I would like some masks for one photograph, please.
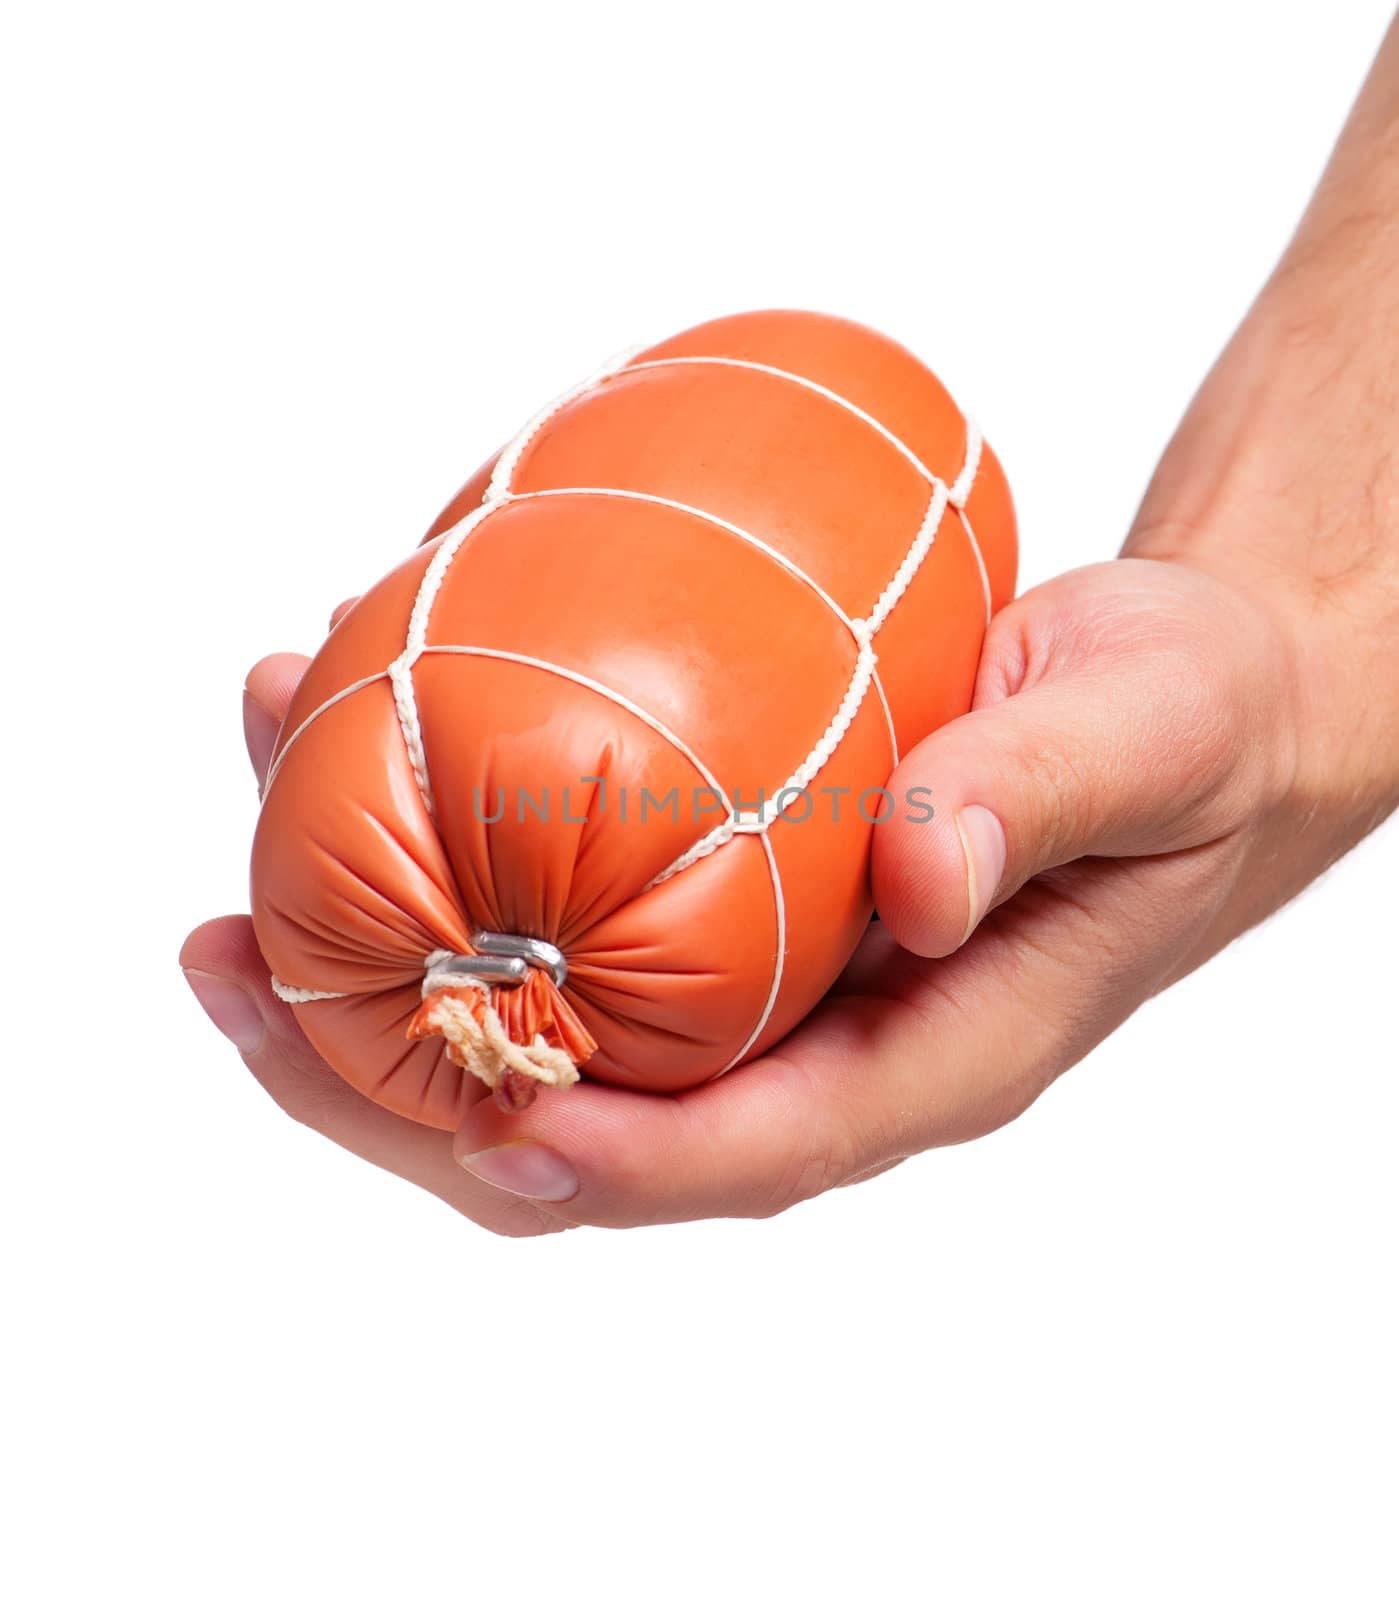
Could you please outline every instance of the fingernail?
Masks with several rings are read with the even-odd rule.
[[[966,862],[969,915],[963,938],[964,943],[988,911],[1001,882],[1006,862],[1006,842],[1003,828],[996,816],[984,807],[972,804],[958,812],[957,823]]]
[[[194,995],[215,1026],[245,1055],[255,1053],[264,1039],[265,1026],[260,1012],[252,998],[236,984],[197,969],[182,969]]]
[[[276,718],[245,689],[243,696],[243,723],[247,748],[260,785],[266,779],[280,727]]]
[[[542,1201],[558,1202],[571,1199],[578,1192],[579,1180],[572,1166],[553,1149],[531,1140],[521,1140],[460,1156],[460,1164],[475,1176],[496,1187],[516,1195]]]

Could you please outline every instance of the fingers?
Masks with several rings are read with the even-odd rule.
[[[574,1224],[631,1227],[719,1216],[767,1217],[838,1186],[856,1182],[931,1144],[970,1138],[1008,1121],[1030,1101],[970,1069],[963,1051],[967,1042],[955,1029],[943,1035],[940,1025],[953,1019],[938,1006],[892,1008],[873,998],[849,997],[831,1001],[777,1052],[697,1089],[675,1096],[651,1096],[583,1082],[564,1093],[544,1093],[523,1113],[503,1113],[492,1100],[482,1100],[466,1115],[453,1141],[457,1159],[477,1177],[537,1200],[545,1210]]]
[[[309,1045],[287,1006],[273,995],[248,917],[232,916],[208,922],[189,934],[179,958],[192,990],[215,1025],[229,1039],[259,1083],[288,1114],[357,1155],[428,1190],[494,1232],[516,1236],[556,1231],[568,1223],[545,1215],[529,1203],[472,1177],[452,1159],[450,1135],[405,1120],[374,1105],[340,1079]]]
[[[411,1180],[496,1232],[521,1236],[581,1224],[622,1227],[714,1216],[768,1216],[831,1188],[860,1181],[920,1150],[981,1136],[1019,1115],[1055,1076],[1126,1016],[1152,988],[1157,969],[1191,933],[1172,934],[1170,909],[1183,901],[1204,906],[1208,881],[1228,879],[1201,852],[1150,863],[1087,863],[1035,881],[963,951],[943,963],[915,958],[875,926],[840,991],[772,1055],[682,1096],[649,1096],[584,1082],[564,1094],[542,1093],[530,1109],[509,1115],[485,1097],[469,1110],[453,1139],[382,1111],[343,1083],[310,1049],[286,1007],[272,997],[247,918],[223,918],[191,934],[180,956],[196,992],[265,1088],[291,1115],[364,1158]]]
[[[1257,808],[1275,735],[1259,732],[1264,723],[1280,724],[1281,690],[1261,623],[1205,577],[1155,564],[1118,562],[1068,575],[1020,599],[998,616],[987,636],[974,711],[936,732],[906,755],[889,786],[896,797],[919,792],[934,812],[901,806],[874,831],[873,880],[879,915],[905,947],[924,956],[945,956],[962,944],[988,911],[1036,874],[1087,855],[1141,856],[1198,846],[1238,825]]]
[[[243,722],[246,746],[260,788],[265,782],[277,737],[294,693],[309,664],[309,657],[292,653],[279,653],[264,658],[251,669],[245,684],[243,700]]]
[[[504,1113],[489,1099],[472,1106],[456,1133],[453,1150],[466,1169],[572,1223],[625,1227],[714,1216],[767,1216],[836,1186],[853,1183],[920,1150],[979,1137],[1018,1116],[1057,1075],[1127,1015],[1152,988],[1157,961],[1175,953],[1168,909],[1184,896],[1199,900],[1214,866],[1189,853],[1162,864],[1163,878],[1147,885],[1137,863],[1087,863],[1032,886],[952,959],[934,963],[910,955],[880,927],[871,929],[847,983],[773,1054],[692,1091],[665,1098],[582,1083],[563,1093],[545,1092],[524,1112]]]
[[[1256,752],[1272,750],[1283,677],[1257,624],[1205,577],[1149,562],[1121,562],[1058,579],[1006,609],[987,637],[974,711],[912,750],[891,783],[896,795],[922,786],[934,797],[932,822],[914,822],[905,808],[875,830],[874,885],[882,918],[831,998],[772,1055],[689,1093],[662,1098],[584,1083],[511,1116],[483,1098],[467,1112],[453,1140],[383,1113],[347,1087],[318,1059],[271,991],[244,918],[199,929],[184,953],[197,993],[274,1097],[303,1121],[505,1233],[585,1223],[616,1227],[713,1215],[767,1215],[828,1188],[857,1181],[923,1148],[975,1137],[1005,1123],[1184,963],[1239,869],[1226,857],[1275,774]],[[266,715],[281,718],[301,659],[272,657],[250,676],[249,693]],[[995,905],[1001,907],[976,940],[957,948]]]
[[[259,787],[265,783],[277,737],[294,693],[309,664],[310,657],[286,651],[265,657],[252,668],[246,680],[243,703],[243,717],[245,740]],[[329,625],[332,630],[357,601],[356,596],[339,603],[333,611]]]
[[[503,1113],[492,1100],[482,1100],[466,1115],[453,1143],[457,1157],[472,1174],[509,1192],[529,1196],[574,1221],[617,1227],[726,1215],[768,1215],[839,1182],[846,1171],[845,1131],[830,1088],[819,1093],[802,1064],[773,1056],[697,1090],[676,1096],[649,1095],[583,1082],[563,1093],[543,1093],[524,1113]]]
[[[525,1112],[510,1114],[483,1100],[466,1115],[453,1142],[457,1158],[480,1177],[534,1197],[547,1210],[572,1222],[619,1227],[715,1216],[767,1216],[929,1147],[977,1138],[1017,1116],[1090,1041],[1087,1028],[1105,1033],[1140,1000],[1150,963],[1141,953],[1160,930],[1139,893],[1125,880],[1108,886],[1105,911],[1063,891],[1040,890],[1025,909],[944,963],[925,962],[897,946],[885,929],[871,929],[848,984],[771,1055],[697,1089],[672,1097],[652,1097],[584,1083],[563,1094],[542,1094]]]
[[[310,658],[302,654],[283,652],[264,657],[250,669],[244,691],[263,711],[280,725],[285,716],[293,695],[310,663]]]

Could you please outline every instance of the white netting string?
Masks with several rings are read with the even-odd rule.
[[[618,353],[580,383],[561,393],[531,418],[501,452],[480,505],[473,510],[444,535],[422,579],[410,615],[404,649],[388,669],[397,714],[414,778],[429,816],[435,818],[436,810],[428,771],[423,734],[412,671],[424,651],[431,612],[447,572],[461,546],[480,523],[512,498],[510,484],[526,449],[549,420],[582,395],[622,368],[636,352],[635,346]]]
[[[707,856],[738,834],[761,834],[802,797],[843,740],[857,714],[874,677],[877,658],[870,644],[870,631],[867,622],[855,622],[861,641],[854,671],[837,712],[811,752],[773,796],[752,812],[737,812],[698,841],[653,879],[648,887],[655,886]]]
[[[881,594],[866,621],[870,634],[877,633],[912,582],[933,544],[951,495],[940,479],[934,486],[927,510],[914,539],[894,576]]]
[[[445,988],[461,988],[474,987],[489,993],[489,985],[486,980],[469,973],[457,973],[442,971],[442,964],[456,958],[461,953],[439,948],[428,955],[424,962],[425,974],[421,988],[422,998]],[[285,1002],[293,1004],[305,1003],[318,1000],[349,998],[348,994],[300,988],[284,983],[273,975],[270,981],[274,993]]]
[[[948,491],[948,501],[959,512],[964,510],[975,483],[981,460],[983,441],[979,427],[971,415],[964,415],[966,438],[964,465]]]
[[[849,624],[859,646],[847,690],[831,723],[798,769],[760,810],[747,816],[732,816],[705,835],[654,878],[647,887],[656,886],[708,856],[740,833],[765,833],[779,817],[801,799],[844,739],[873,681],[878,659],[872,647],[873,639],[908,590],[933,545],[947,508],[954,505],[971,535],[963,509],[975,480],[981,456],[981,435],[975,423],[968,416],[965,462],[952,489],[939,477],[931,476],[932,490],[924,517],[898,569],[866,618],[851,620]],[[982,560],[973,540],[979,567]]]
[[[416,700],[412,669],[424,651],[431,609],[453,559],[464,541],[484,519],[506,501],[500,499],[479,505],[444,535],[423,576],[410,614],[404,650],[387,668],[407,756],[423,802],[430,818],[436,814],[428,771],[420,716]]]
[[[868,624],[858,624],[860,644],[852,677],[836,714],[806,759],[789,778],[778,794],[805,789],[825,765],[843,740],[861,706],[873,677],[877,662],[871,641],[874,629]],[[777,813],[775,800],[766,809],[774,819]]]
[[[557,396],[530,419],[501,452],[484,495],[483,503],[493,502],[509,496],[512,479],[525,451],[546,423],[575,400],[620,370],[637,354],[642,347],[633,346],[617,354],[582,381]]]
[[[510,493],[508,499],[513,503],[568,497],[593,497],[656,505],[692,516],[726,532],[757,550],[811,590],[853,635],[859,625],[820,584],[797,563],[763,539],[734,523],[705,509],[668,497],[643,491],[593,485],[531,490]]]
[[[349,998],[348,994],[294,987],[284,983],[274,976],[270,976],[270,983],[275,995],[286,1003],[297,1004],[320,1000]]]

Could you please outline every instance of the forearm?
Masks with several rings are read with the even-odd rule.
[[[1361,835],[1399,801],[1399,22],[1392,26],[1310,207],[1271,279],[1200,391],[1153,479],[1124,554],[1184,560],[1246,589],[1284,631],[1296,666],[1299,790],[1306,807],[1345,814],[1347,834]]]

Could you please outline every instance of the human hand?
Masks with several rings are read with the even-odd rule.
[[[455,1137],[403,1121],[363,1099],[318,1058],[271,987],[247,917],[219,919],[192,933],[180,956],[198,993],[265,1088],[289,1113],[355,1152],[423,1186],[498,1233],[534,1233],[582,1223],[621,1226],[721,1214],[766,1215],[834,1185],[866,1177],[921,1149],[978,1136],[1011,1119],[1140,1003],[1288,897],[1299,869],[1287,842],[1298,820],[1299,729],[1294,657],[1273,619],[1214,578],[1169,562],[1125,560],[1073,572],[1025,595],[998,616],[987,637],[973,710],[911,751],[890,783],[896,793],[921,783],[934,795],[935,820],[918,825],[899,815],[875,829],[874,880],[880,916],[830,998],[771,1054],[713,1083],[670,1097],[585,1083],[509,1114],[484,1097],[469,1110]],[[277,655],[250,675],[244,720],[258,781],[305,658]],[[1317,871],[1336,841],[1313,834],[1307,856]]]

